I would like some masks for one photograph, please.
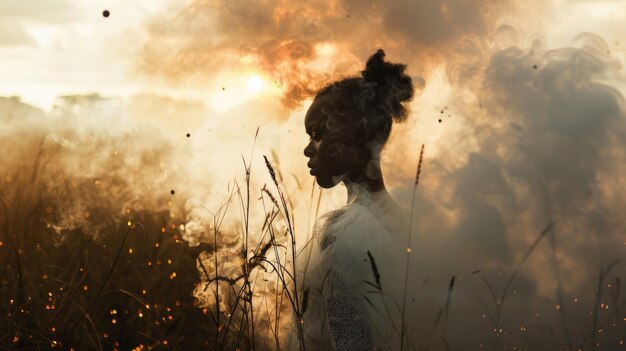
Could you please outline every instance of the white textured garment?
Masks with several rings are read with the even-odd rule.
[[[356,203],[351,203],[325,214],[315,222],[311,244],[298,258],[298,275],[301,280],[302,292],[308,291],[307,307],[302,319],[305,338],[306,350],[349,350],[353,351],[378,349],[387,350],[397,350],[399,341],[399,301],[397,291],[402,269],[399,263],[403,257],[403,251],[384,225],[365,207]],[[292,343],[290,349],[297,349],[297,344]],[[372,263],[372,257],[375,263],[375,269]]]

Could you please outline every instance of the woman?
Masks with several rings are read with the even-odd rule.
[[[401,211],[386,189],[380,166],[380,153],[389,137],[393,122],[405,120],[408,113],[404,103],[410,101],[414,92],[411,78],[404,73],[406,65],[384,62],[384,50],[378,50],[368,61],[361,77],[351,77],[331,83],[318,93],[305,117],[305,129],[311,140],[304,150],[311,173],[322,188],[331,188],[341,182],[347,187],[347,204],[320,217],[315,224],[309,253],[300,275],[303,291],[307,291],[307,308],[302,317],[306,350],[349,350],[396,349],[399,342],[399,294],[395,293],[399,278],[393,279],[391,274],[398,276],[402,269],[398,266],[397,259],[404,257],[400,242],[401,235],[407,231]]]

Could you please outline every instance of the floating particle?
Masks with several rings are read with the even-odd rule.
[[[442,110],[439,112],[442,114],[445,112]]]
[[[170,192],[171,195],[175,195],[175,190],[172,189]]]
[[[187,137],[189,138],[191,136],[190,133],[187,133],[186,136]]]
[[[225,89],[225,87],[220,88],[224,91]]]
[[[532,67],[533,69],[537,69],[538,67],[537,63],[536,65],[535,63]]]
[[[345,16],[348,18],[350,18],[350,15],[348,14]]]
[[[108,18],[110,15],[110,11],[108,10],[104,10],[102,13],[103,17]]]
[[[438,119],[438,122],[441,123],[443,121],[440,119]]]

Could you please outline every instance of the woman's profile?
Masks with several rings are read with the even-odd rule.
[[[329,188],[343,182],[347,190],[347,204],[316,219],[306,264],[299,264],[303,271],[299,272],[303,291],[307,291],[307,308],[302,317],[306,350],[349,350],[396,349],[399,342],[399,330],[400,326],[398,301],[393,292],[398,279],[393,279],[391,273],[400,269],[395,261],[403,255],[399,237],[406,229],[400,208],[387,191],[380,165],[380,154],[390,135],[393,123],[406,119],[408,112],[405,104],[412,99],[414,92],[411,78],[405,74],[406,65],[386,62],[384,50],[379,50],[369,58],[360,77],[351,77],[332,82],[318,92],[305,117],[305,128],[310,140],[303,153],[309,160],[307,164],[320,187]]]

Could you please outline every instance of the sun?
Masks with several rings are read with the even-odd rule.
[[[265,84],[262,78],[256,75],[252,75],[248,80],[248,89],[255,92],[262,90]]]

